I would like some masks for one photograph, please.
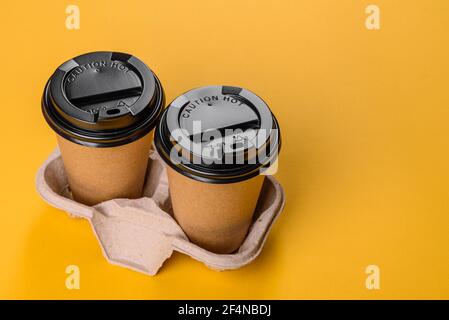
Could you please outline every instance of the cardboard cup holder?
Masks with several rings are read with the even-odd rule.
[[[206,250],[190,242],[188,238],[172,216],[168,184],[165,166],[157,153],[152,150],[150,154],[145,186],[142,199],[115,199],[103,202],[94,206],[88,206],[72,200],[70,191],[59,149],[56,149],[39,169],[36,182],[37,190],[43,199],[52,206],[67,212],[72,216],[86,219],[90,222],[92,229],[98,240],[105,258],[111,263],[150,275],[156,275],[164,261],[170,257],[174,251],[185,254],[203,263],[210,268],[217,270],[225,270],[236,269],[250,263],[260,254],[269,232],[276,219],[283,209],[285,201],[284,190],[273,176],[266,176],[254,215],[252,224],[244,241],[238,250],[231,254],[217,254]]]

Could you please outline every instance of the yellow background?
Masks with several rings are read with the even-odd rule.
[[[318,0],[300,1],[129,1],[60,1],[4,1],[0,12],[1,52],[1,120],[2,155],[1,159],[0,298],[389,298],[449,298],[449,58],[449,1]],[[285,210],[272,231],[261,255],[254,263],[237,271],[216,273],[187,256],[176,254],[167,261],[157,276],[150,277],[106,263],[87,221],[71,219],[64,213],[49,206],[35,192],[35,172],[56,145],[53,133],[41,116],[40,101],[45,82],[59,64],[76,55],[95,50],[111,50],[129,52],[144,60],[160,77],[169,101],[190,88],[211,84],[226,84],[246,87],[263,96],[279,119],[284,139],[278,176],[288,198]],[[371,3],[379,5],[381,12],[381,30],[371,32],[365,28],[365,7]],[[76,264],[81,268],[81,290],[65,289],[65,266]],[[381,271],[381,290],[365,289],[365,266],[377,264]],[[81,11],[81,30],[67,30],[65,9],[68,4],[77,4]]]

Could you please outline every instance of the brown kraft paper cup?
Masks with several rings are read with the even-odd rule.
[[[164,102],[164,94],[158,79],[143,62],[128,54],[112,52],[93,52],[76,57],[61,65],[52,76],[45,87],[42,103],[43,114],[49,125],[55,132],[71,190],[74,200],[88,205],[92,205],[115,198],[141,198],[150,147],[153,137],[153,129],[160,118]]]
[[[93,205],[108,200],[116,198],[137,198],[141,197],[148,160],[149,151],[152,139],[150,134],[147,135],[135,141],[125,145],[107,148],[99,148],[89,147],[77,144],[58,136],[57,137],[58,143],[72,194],[74,200],[89,205]]]
[[[175,218],[189,237],[191,241],[208,250],[220,253],[230,253],[238,249],[245,238],[252,218],[265,176],[258,176],[245,181],[226,184],[214,184],[197,181],[182,175],[170,168],[167,170],[170,188],[170,194]]]
[[[155,145],[161,157],[168,165],[167,169],[172,207],[175,218],[191,241],[207,250],[223,254],[232,253],[239,248],[246,236],[251,223],[265,176],[259,173],[276,159],[280,143],[280,136],[277,122],[266,104],[258,97],[248,90],[235,87],[219,86],[212,86],[192,90],[174,100],[165,111],[155,133]],[[239,152],[246,155],[245,161],[252,155],[268,150],[267,141],[271,141],[273,152],[261,162],[232,164],[211,164],[206,161],[209,153],[199,155],[193,146],[197,136],[201,136],[199,144],[207,149],[212,141],[219,145],[223,145],[222,154],[235,155]],[[235,147],[235,140],[204,139],[213,130],[223,131],[227,128],[237,128],[246,133],[233,136],[239,139],[248,133],[250,137],[263,129],[268,131],[268,135],[260,145]],[[201,131],[195,133],[193,121],[201,122]],[[233,145],[231,152],[227,144]],[[185,143],[190,139],[192,143]]]

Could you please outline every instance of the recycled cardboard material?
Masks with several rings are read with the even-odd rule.
[[[109,262],[118,265],[150,275],[155,275],[166,259],[175,251],[188,255],[215,270],[226,270],[239,268],[253,261],[260,253],[270,230],[274,222],[282,210],[285,202],[283,189],[274,177],[267,176],[264,182],[251,225],[245,239],[239,249],[234,254],[219,254],[211,252],[191,242],[172,216],[166,169],[156,152],[151,152],[142,199],[115,199],[106,201],[93,206],[88,206],[72,199],[63,163],[58,148],[38,170],[36,182],[37,189],[43,199],[51,205],[65,211],[74,216],[88,219],[99,242],[105,257]]]
[[[260,175],[248,180],[234,183],[218,184],[200,182],[187,177],[169,167],[167,172],[169,181],[171,201],[175,218],[191,241],[208,250],[218,253],[230,253],[236,250],[242,243],[248,231],[265,176]]]
[[[130,143],[119,146],[100,148],[83,146],[72,142],[56,134],[71,191],[74,199],[87,205],[93,205],[103,201],[118,198],[138,198],[142,196],[142,192],[148,160],[148,155],[152,139],[152,132],[139,139]]]

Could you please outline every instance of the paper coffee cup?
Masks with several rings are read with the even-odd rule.
[[[115,198],[137,198],[141,196],[152,138],[152,130],[160,119],[164,105],[164,92],[156,75],[139,59],[129,54],[113,52],[93,52],[76,57],[62,64],[54,73],[46,84],[42,100],[42,111],[47,122],[56,133],[71,191],[74,199],[88,205],[93,205],[103,201]]]
[[[170,192],[174,216],[191,241],[208,250],[218,253],[230,253],[238,249],[245,238],[252,221],[253,215],[264,179],[264,171],[276,162],[281,140],[278,123],[265,102],[259,97],[248,90],[236,87],[222,86],[210,86],[192,90],[176,98],[165,111],[155,133],[155,141],[156,147],[163,160],[167,163]]]

